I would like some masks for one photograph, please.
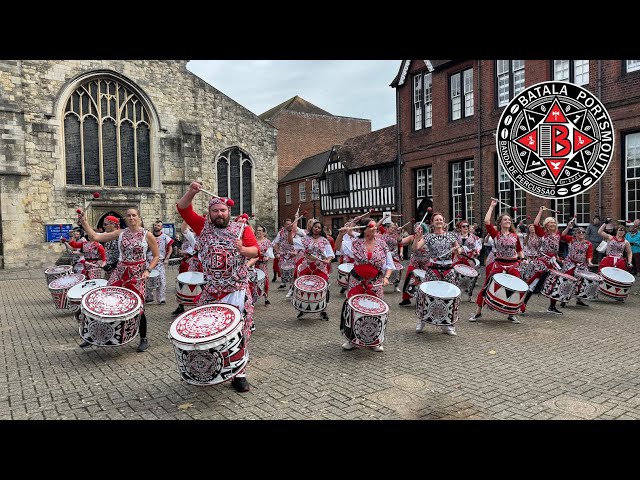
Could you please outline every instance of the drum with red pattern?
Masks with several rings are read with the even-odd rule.
[[[596,273],[580,271],[576,271],[575,276],[577,280],[575,287],[575,294],[577,298],[589,300],[595,300],[598,298],[599,286],[602,280],[602,277]]]
[[[67,274],[54,279],[48,286],[50,292],[52,296],[56,309],[68,309],[68,300],[67,295],[69,290],[74,286],[84,281],[86,276],[82,274]]]
[[[627,297],[631,287],[635,281],[635,277],[627,271],[614,267],[603,267],[600,271],[600,275],[602,278],[599,288],[600,293],[604,295],[615,299],[619,301],[624,301]]]
[[[350,274],[354,267],[354,263],[343,263],[338,266],[338,272],[337,283],[342,287],[348,287]]]
[[[459,318],[458,314],[461,291],[457,286],[448,282],[440,281],[428,281],[420,284],[418,291],[416,303],[416,315],[421,322],[439,326],[455,324]]]
[[[364,294],[357,294],[345,300],[342,313],[343,317],[343,332],[346,338],[353,344],[366,347],[372,347],[381,344],[385,338],[385,331],[388,319],[389,307],[383,300],[375,296]]]
[[[491,276],[484,293],[484,301],[490,308],[501,313],[510,314],[517,314],[520,310],[522,304],[528,289],[528,284],[516,276],[504,273],[498,273]]]
[[[322,278],[316,275],[304,275],[297,278],[294,283],[294,289],[293,304],[295,309],[302,312],[309,313],[320,312],[325,310],[327,302],[328,283]]]
[[[108,281],[104,279],[96,279],[94,280],[86,280],[74,286],[67,291],[68,308],[73,311],[78,321],[81,322],[81,301],[83,296],[90,291],[96,288],[107,286]]]
[[[550,269],[540,292],[540,293],[548,298],[563,302],[568,302],[572,297],[577,279],[570,275],[566,274],[554,269]]]
[[[185,382],[196,385],[214,385],[231,379],[243,370],[248,361],[248,351],[245,347],[245,339],[243,335],[244,322],[240,310],[233,305],[222,303],[217,303],[198,307],[184,313],[174,320],[169,330],[168,337],[173,346],[179,374]]]
[[[202,292],[202,287],[205,283],[204,274],[201,272],[190,271],[188,272],[184,272],[179,274],[176,279],[176,295],[177,303],[183,305],[196,305],[199,298]]]
[[[72,265],[56,265],[58,266],[53,266],[46,269],[44,273],[46,278],[47,286],[55,279],[72,273]]]
[[[418,292],[420,284],[426,281],[426,271],[422,269],[417,269],[417,268],[413,270],[409,276],[409,279],[406,285],[405,292],[410,295],[415,297]]]
[[[106,286],[96,288],[87,293],[82,297],[81,306],[81,312],[84,317],[81,321],[79,329],[80,335],[85,341],[97,346],[119,346],[124,345],[133,340],[138,334],[140,318],[143,310],[143,303],[139,295],[132,291],[122,287]]]
[[[478,271],[474,268],[464,264],[459,264],[454,266],[455,273],[456,279],[455,284],[462,290],[468,290],[472,283],[474,286],[478,276]]]

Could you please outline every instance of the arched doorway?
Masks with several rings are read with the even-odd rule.
[[[101,216],[97,223],[96,227],[102,231],[103,231],[103,223],[105,218],[110,215],[115,217],[119,219],[120,223],[120,228],[122,229],[126,228],[126,224],[125,223],[124,218],[119,212],[112,210],[111,210]]]

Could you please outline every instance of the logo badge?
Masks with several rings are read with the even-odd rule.
[[[567,82],[551,81],[536,84],[519,93],[504,109],[497,128],[496,143],[499,159],[504,170],[519,187],[538,197],[553,199],[572,197],[586,191],[597,183],[607,169],[612,159],[614,146],[613,124],[608,113],[600,101],[588,90]]]

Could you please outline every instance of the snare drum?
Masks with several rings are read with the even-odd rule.
[[[490,308],[496,311],[507,314],[517,314],[519,311],[529,287],[524,281],[517,277],[506,273],[496,273],[490,279],[484,293],[484,301]]]
[[[425,282],[426,278],[426,271],[421,269],[413,269],[409,277],[405,291],[408,295],[414,296],[418,293],[419,286],[421,283]]]
[[[469,292],[473,289],[477,280],[478,275],[478,271],[474,268],[464,264],[459,264],[454,266],[455,274],[455,284],[462,290]]]
[[[354,263],[343,263],[338,266],[338,272],[337,283],[342,287],[348,287],[349,283],[349,280],[351,272],[354,267]]]
[[[202,292],[202,285],[206,284],[203,272],[183,272],[176,277],[176,295],[177,303],[183,305],[196,305],[199,298]]]
[[[132,291],[122,287],[106,286],[93,289],[84,295],[81,302],[81,314],[84,316],[81,321],[79,329],[80,336],[86,341],[96,346],[119,346],[124,345],[134,339],[138,333],[141,314],[143,310],[143,302],[139,295]]]
[[[72,273],[72,265],[58,265],[47,268],[44,272],[47,284],[47,286],[54,280],[62,276],[68,275]]]
[[[448,282],[440,281],[428,281],[421,284],[418,289],[416,304],[416,315],[421,322],[433,325],[452,325],[456,323],[459,317],[458,312],[459,307],[461,290],[455,285]]]
[[[53,280],[48,286],[50,292],[52,296],[56,309],[68,309],[68,300],[67,295],[69,290],[74,286],[84,281],[86,276],[82,274],[67,274],[59,277]]]
[[[197,385],[213,385],[229,380],[242,371],[248,361],[249,356],[245,344],[243,333],[244,322],[240,310],[233,305],[222,303],[217,303],[198,307],[182,314],[174,320],[169,330],[168,337],[173,346],[179,374],[183,380],[190,384]]]
[[[580,271],[575,272],[577,280],[575,287],[575,294],[577,298],[589,300],[597,300],[600,283],[602,282],[602,277],[596,273]]]
[[[326,310],[327,301],[328,283],[322,278],[316,275],[304,275],[297,278],[294,283],[293,305],[296,310],[307,313],[320,312]]]
[[[108,281],[104,279],[97,279],[93,280],[87,280],[73,286],[67,293],[68,308],[73,311],[78,321],[81,321],[81,313],[80,313],[82,297],[87,293],[92,290],[99,287],[103,287],[107,285]]]
[[[563,302],[568,302],[572,297],[577,280],[575,277],[561,272],[557,270],[550,269],[540,292],[540,293],[548,298]]]
[[[388,305],[381,299],[375,296],[364,294],[358,294],[346,299],[343,308],[343,332],[346,338],[353,344],[366,347],[372,347],[380,344],[384,341],[389,309]]]
[[[160,273],[159,271],[154,269],[150,272],[149,276],[146,281],[146,285],[145,288],[150,291],[154,290],[160,286]]]
[[[614,267],[603,267],[600,272],[602,279],[599,288],[600,293],[612,298],[623,301],[627,298],[630,289],[635,281],[635,277],[627,271]]]

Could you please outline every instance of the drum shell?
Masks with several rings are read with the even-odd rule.
[[[66,309],[69,307],[67,293],[72,287],[84,281],[86,277],[82,274],[69,274],[60,276],[54,279],[48,286],[50,292],[56,309]],[[66,285],[57,285],[56,281],[63,277],[67,277],[69,281]]]
[[[577,279],[574,277],[552,269],[549,272],[540,292],[542,295],[550,299],[554,299],[561,302],[568,302],[571,298],[574,292]]]
[[[204,275],[200,272],[183,272],[176,277],[176,295],[177,303],[183,305],[196,305],[199,298],[203,290],[203,285],[205,284]]]
[[[343,332],[346,338],[353,344],[364,347],[372,347],[383,343],[385,339],[385,333],[388,320],[389,307],[383,300],[371,295],[365,294],[357,294],[344,301],[342,315],[343,315],[344,325]],[[360,302],[369,300],[381,306],[381,308],[368,312],[364,309],[358,306]]]
[[[585,276],[577,271],[575,275],[577,279],[575,287],[575,295],[577,298],[589,300],[598,300],[599,287],[602,280],[602,276],[595,274],[591,274],[595,276],[592,278]]]
[[[95,279],[93,280],[86,280],[82,282],[71,287],[67,293],[68,308],[73,311],[76,312],[80,310],[81,306],[82,297],[87,293],[96,288],[102,287],[107,285],[107,280],[101,279]],[[76,290],[80,291],[80,295],[75,294]]]
[[[459,307],[461,291],[458,287],[447,282],[437,281],[429,281],[421,284],[417,294],[415,311],[418,318],[421,322],[439,326],[456,324],[459,319]],[[452,291],[451,296],[441,296],[429,290],[432,287],[443,286],[440,284],[446,284]]]
[[[47,286],[55,279],[65,275],[71,274],[73,269],[72,265],[59,265],[47,268],[44,273],[47,284]]]
[[[348,287],[351,270],[353,269],[354,265],[353,263],[343,263],[338,266],[338,272],[337,283],[342,287]]]
[[[407,282],[407,286],[404,292],[415,297],[418,292],[420,284],[426,281],[426,271],[422,269],[415,269],[410,272],[409,278]]]
[[[294,308],[299,311],[309,313],[324,311],[326,309],[327,301],[328,284],[323,278],[316,276],[307,275],[299,277],[294,283],[294,294],[292,300]],[[309,277],[313,277],[313,281],[318,282],[323,285],[323,289],[305,289],[304,284],[305,280]]]
[[[631,287],[635,281],[635,277],[627,272],[615,267],[603,267],[599,273],[602,278],[599,288],[600,293],[604,295],[615,299],[622,300],[626,299]]]
[[[519,312],[524,300],[528,287],[526,283],[520,279],[510,274],[495,274],[490,278],[488,283],[484,292],[484,301],[488,307],[501,313],[510,314],[516,314]],[[506,280],[503,285],[499,280]],[[507,281],[512,283],[507,285]]]

